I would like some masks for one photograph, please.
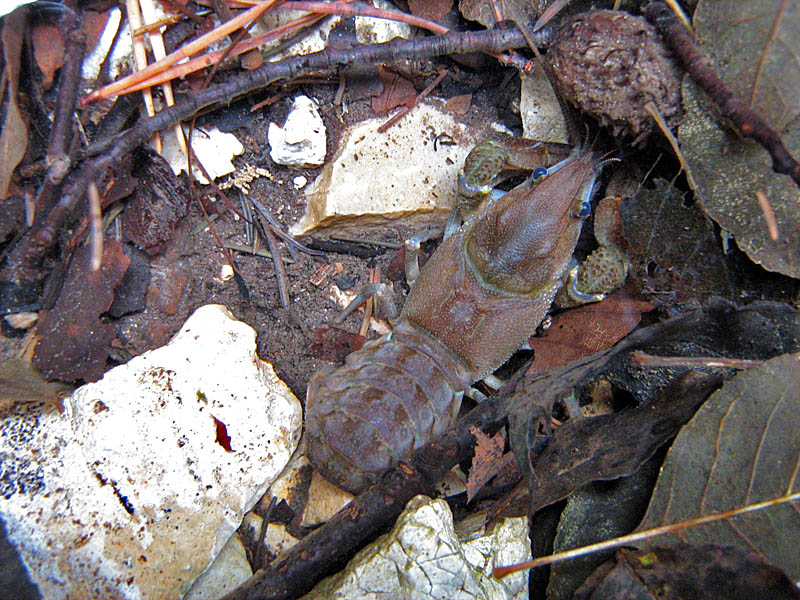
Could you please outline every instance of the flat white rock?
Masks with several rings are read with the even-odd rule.
[[[463,542],[459,541],[454,531],[451,511],[445,501],[418,496],[409,502],[392,531],[358,553],[342,572],[322,581],[303,600],[370,599],[402,598],[409,600],[437,598],[445,599],[520,600],[528,598],[528,572],[515,573],[501,580],[492,579],[491,574],[492,567],[524,561],[530,558],[526,518],[507,519],[498,524],[492,533]]]
[[[321,117],[313,100],[301,94],[295,98],[290,112],[287,117],[285,124],[281,127],[274,123],[270,123],[268,131],[268,139],[270,147],[270,156],[277,164],[300,167],[305,166],[318,166],[323,163],[326,152],[326,130]]]
[[[256,356],[255,331],[218,304],[199,308],[168,345],[135,358],[105,374],[102,380],[79,388],[66,402],[63,414],[32,411],[0,419],[0,513],[35,582],[46,598],[179,598],[220,552],[243,518],[283,468],[297,445],[302,423],[301,405],[285,384],[278,379],[271,366]],[[223,448],[227,435],[231,451]]]
[[[303,218],[291,228],[292,235],[301,235],[316,229],[335,227],[337,231],[360,231],[385,227],[390,222],[399,220],[415,226],[443,225],[456,197],[457,173],[471,148],[490,134],[490,130],[475,131],[458,122],[444,110],[444,103],[434,101],[419,104],[383,134],[377,130],[387,118],[370,119],[350,128],[343,134],[337,154],[325,167],[313,184],[306,189],[307,208]]]

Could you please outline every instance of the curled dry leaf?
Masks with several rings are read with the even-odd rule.
[[[726,230],[734,235],[739,246],[755,262],[767,269],[800,278],[800,206],[797,187],[789,176],[773,173],[768,152],[751,140],[745,139],[715,121],[707,100],[687,78],[682,89],[687,116],[678,131],[681,147],[698,187],[698,195],[706,212]],[[736,0],[714,0],[699,2],[694,19],[697,40],[703,51],[711,57],[717,73],[729,89],[746,101],[782,138],[784,144],[794,157],[800,157],[800,50],[800,13],[793,2],[774,0],[763,2],[740,2]],[[780,237],[776,242],[771,239],[755,193],[764,193],[776,216]]]
[[[21,53],[29,6],[21,6],[3,19],[2,26],[2,49],[5,68],[2,79],[3,84],[0,88],[0,95],[6,96],[5,117],[0,135],[0,199],[6,199],[12,173],[24,156],[28,145],[28,128],[21,115],[17,100]]]
[[[416,97],[416,90],[411,82],[395,73],[385,68],[379,68],[379,76],[383,86],[383,90],[379,95],[372,98],[371,105],[374,112],[379,115],[385,114],[392,109],[402,105],[410,104]]]
[[[712,598],[732,600],[748,600],[754,598],[769,598],[773,600],[797,600],[800,594],[786,575],[757,556],[739,549],[714,545],[696,546],[682,544],[669,548],[657,547],[647,551],[619,550],[614,563],[607,563],[599,568],[573,596],[574,600],[588,600],[593,597],[611,600],[634,598],[657,598],[661,600],[678,600],[688,598]]]
[[[445,108],[449,111],[459,115],[464,115],[470,108],[472,100],[472,93],[455,96],[447,100]]]
[[[167,162],[159,155],[151,150],[139,150],[133,175],[138,179],[138,184],[124,212],[122,221],[125,236],[150,255],[158,254],[169,239],[178,222],[186,215],[190,194],[183,178],[175,176]]]
[[[638,529],[643,530],[725,511],[800,491],[800,449],[797,438],[800,424],[800,352],[773,358],[759,367],[742,372],[715,392],[679,434],[665,460],[647,512]],[[686,529],[678,535],[664,535],[650,540],[653,546],[687,542],[695,544],[713,543],[737,546],[746,551],[756,551],[767,561],[779,566],[793,579],[800,579],[800,502],[782,504],[731,518]]]
[[[505,441],[501,431],[490,437],[476,427],[469,429],[476,439],[475,451],[467,484],[467,501],[469,502],[487,481],[496,475],[504,463],[503,456]]]

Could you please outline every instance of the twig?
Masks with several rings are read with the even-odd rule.
[[[287,311],[291,311],[290,298],[288,292],[288,280],[281,256],[280,247],[269,223],[263,223],[263,230],[272,256],[279,294],[283,308]]]
[[[359,334],[362,338],[366,337],[372,317],[373,311],[375,304],[375,295],[371,295],[364,301],[364,309],[362,322],[359,330]],[[369,268],[369,278],[368,280],[370,284],[378,284],[380,281],[380,272],[379,267]]]
[[[767,227],[771,240],[775,242],[779,241],[780,235],[777,221],[775,214],[769,201],[765,194],[761,190],[756,191],[756,196],[765,219]]]
[[[266,258],[273,259],[273,255],[269,252],[265,250],[257,249],[254,250],[253,247],[237,244],[224,244],[225,248],[235,251]],[[289,257],[282,257],[283,262],[291,264],[296,262]]]
[[[745,369],[761,365],[765,361],[748,359],[740,359],[724,357],[692,357],[670,356],[657,356],[638,351],[631,352],[631,361],[633,365],[648,367],[681,367],[704,368],[728,368]]]
[[[657,107],[653,102],[647,102],[644,107],[656,123],[661,131],[667,139],[671,146],[686,176],[687,182],[691,190],[696,193],[697,191],[697,185],[695,180],[680,148],[678,141],[670,129]]]
[[[102,218],[100,196],[96,185],[93,181],[88,187],[89,219],[89,235],[91,251],[91,261],[90,265],[92,271],[97,271],[101,268],[103,249],[103,241]]]
[[[132,36],[132,44],[136,69],[134,73],[146,69],[148,65],[147,55],[143,38],[140,36]],[[139,4],[138,0],[126,0],[126,9],[131,29],[139,29],[143,23]],[[152,94],[152,90],[149,86],[141,91],[147,115],[152,117],[156,112]],[[156,151],[161,155],[162,147],[162,142],[160,134],[157,131],[153,136],[153,143]]]
[[[160,60],[166,56],[166,50],[161,32],[157,29],[149,33],[149,37],[154,56],[156,60]],[[140,7],[145,24],[156,20],[155,8],[153,4],[153,0],[140,0]],[[172,126],[179,147],[185,156],[188,151],[182,127],[179,122]],[[171,82],[167,81],[162,84],[162,88],[165,101],[168,107],[174,104],[174,96]]]
[[[702,53],[685,27],[663,2],[658,1],[651,3],[644,8],[644,12],[680,59],[693,80],[716,104],[724,116],[732,122],[743,136],[752,138],[762,145],[769,153],[773,162],[772,168],[775,172],[791,176],[800,188],[800,164],[789,153],[778,134],[750,107],[740,98],[730,91],[714,71],[710,60]]]
[[[48,144],[46,160],[48,166],[47,179],[54,185],[59,185],[67,173],[70,165],[67,148],[72,138],[70,134],[81,81],[81,72],[85,48],[85,36],[80,15],[69,9],[64,18],[64,62],[60,73],[58,95],[52,130]]]
[[[398,250],[404,247],[403,243],[383,241],[379,240],[361,239],[341,234],[332,234],[330,239],[351,243],[373,245]]]
[[[634,533],[591,545],[537,558],[515,565],[494,568],[493,576],[498,579],[515,572],[526,569],[547,565],[564,560],[575,558],[589,554],[626,545],[660,535],[678,532],[691,527],[707,523],[730,518],[740,514],[761,510],[775,505],[800,499],[800,491],[727,511],[707,515],[679,523],[675,523]]]
[[[119,91],[117,95],[125,95],[161,83],[185,76],[220,62],[223,56],[236,56],[261,46],[271,41],[315,22],[320,19],[320,15],[310,14],[282,25],[259,36],[252,37],[236,44],[232,47],[208,53],[179,64],[174,65],[160,73],[155,74],[140,82]]]
[[[185,45],[175,52],[139,71],[128,76],[123,77],[99,90],[92,92],[81,99],[81,105],[85,105],[91,102],[115,95],[119,90],[124,89],[133,83],[141,81],[153,74],[161,71],[182,59],[190,56],[246,24],[254,21],[279,0],[266,0],[266,1],[244,12],[233,19],[222,24],[213,30]]]
[[[80,15],[64,5],[62,27],[65,41],[64,54],[64,61],[59,78],[58,97],[45,159],[47,174],[35,200],[36,219],[39,223],[55,203],[58,197],[61,185],[71,166],[68,149],[72,138],[71,132],[81,80],[81,71],[85,48],[85,40]]]

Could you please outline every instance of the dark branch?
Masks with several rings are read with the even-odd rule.
[[[790,154],[782,142],[780,137],[747,103],[730,91],[716,74],[710,61],[701,51],[688,31],[663,1],[651,2],[643,11],[681,60],[685,68],[696,84],[702,88],[721,110],[722,114],[734,124],[743,136],[752,138],[762,145],[770,154],[775,172],[791,176],[800,188],[800,164]]]

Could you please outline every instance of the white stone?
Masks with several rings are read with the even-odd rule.
[[[217,600],[249,579],[252,575],[252,571],[246,555],[244,546],[238,535],[234,534],[224,546],[210,567],[196,579],[189,591],[184,595],[182,600]]]
[[[307,185],[308,179],[304,176],[300,175],[293,178],[293,186],[297,189],[301,189]]]
[[[289,460],[299,439],[302,417],[300,403],[270,367],[256,356],[255,331],[218,304],[198,308],[168,345],[145,354],[107,372],[99,382],[78,388],[66,402],[63,413],[9,415],[0,421],[0,514],[35,581],[46,598],[179,598],[219,553],[242,519]],[[218,422],[226,426],[231,452],[218,442]]]
[[[565,143],[569,142],[565,119],[558,101],[541,65],[537,63],[533,71],[528,75],[522,76],[521,85],[520,112],[523,125],[524,137],[540,141]]]
[[[196,156],[212,179],[234,172],[235,168],[232,162],[234,157],[243,153],[244,147],[234,134],[219,131],[215,126],[207,129],[196,127],[193,133],[191,143]],[[173,129],[163,132],[163,141],[162,154],[169,163],[173,171],[177,176],[182,171],[186,171],[187,167],[186,155],[179,146]],[[193,164],[192,172],[199,183],[204,184],[210,183],[199,167]],[[185,139],[188,143],[188,128],[184,128]]]
[[[526,518],[507,519],[498,524],[492,533],[463,543],[458,540],[453,528],[452,515],[446,501],[417,496],[409,502],[392,531],[358,553],[342,572],[323,581],[305,596],[305,600],[326,600],[352,598],[369,599],[403,598],[408,600],[436,598],[446,599],[521,600],[528,597],[528,574],[522,571],[497,581],[490,576],[493,567],[527,560],[530,556]]]
[[[292,108],[282,128],[271,122],[268,131],[268,139],[270,147],[270,157],[278,164],[290,166],[318,166],[323,163],[326,152],[326,130],[321,117],[313,100],[301,94],[295,98]]]
[[[388,223],[398,220],[412,226],[443,225],[456,198],[457,173],[473,146],[490,135],[490,129],[473,129],[457,122],[439,100],[420,104],[382,134],[377,129],[386,122],[386,118],[370,119],[350,128],[343,134],[337,154],[325,167],[314,183],[306,188],[307,208],[303,218],[291,228],[292,235],[301,235],[319,228],[336,227],[337,231],[359,232],[368,229],[385,228]]]
[[[413,34],[412,28],[409,24],[394,20],[358,16],[354,18],[355,23],[356,37],[358,42],[362,44],[370,44],[383,43],[395,38],[400,37],[410,39]],[[373,0],[372,5],[377,8],[397,11],[397,6],[386,0]]]

